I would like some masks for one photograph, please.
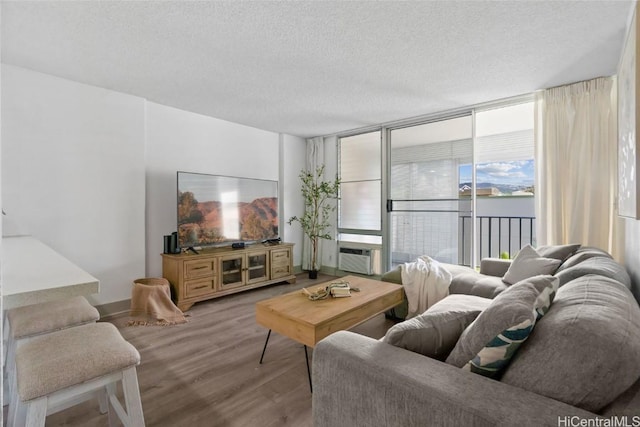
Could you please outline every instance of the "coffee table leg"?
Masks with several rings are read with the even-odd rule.
[[[305,345],[304,344],[305,357],[307,369],[310,392],[313,393],[312,385],[312,381],[311,376],[309,362],[307,350],[307,346]]]
[[[260,360],[260,362],[258,363],[262,364],[264,355],[267,347],[268,342],[270,337],[271,331],[271,329],[269,329],[267,336],[262,352]]]

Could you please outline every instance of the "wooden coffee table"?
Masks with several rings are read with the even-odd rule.
[[[404,293],[402,286],[390,283],[354,276],[346,276],[341,278],[311,286],[307,289],[311,291],[319,287],[324,287],[337,280],[349,282],[350,286],[359,288],[360,292],[351,291],[351,297],[339,298],[329,297],[323,300],[312,301],[300,290],[258,302],[256,306],[256,319],[257,323],[269,329],[260,360],[262,362],[269,339],[272,330],[288,337],[304,345],[310,388],[311,380],[307,350],[307,346],[313,347],[322,339],[334,332],[349,329],[368,320],[376,315],[394,307],[402,302]]]

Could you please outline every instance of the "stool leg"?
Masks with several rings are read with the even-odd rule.
[[[8,317],[6,314],[3,317],[3,342],[8,343],[10,335],[10,327]],[[7,349],[5,347],[4,349],[3,360],[5,365],[3,366],[6,366],[6,358],[7,352],[6,354]]]
[[[27,404],[21,401],[18,396],[14,396],[12,403],[10,404],[9,413],[7,424],[7,427],[21,427],[26,425],[27,409]],[[46,407],[45,410],[46,413]]]
[[[16,394],[11,396],[10,401],[9,407],[8,414],[7,426],[10,427],[20,425],[16,421],[16,415],[18,411],[21,401],[17,395],[16,376],[12,376],[8,379],[11,381],[9,389]]]
[[[46,418],[47,410],[47,397],[44,397],[33,400],[26,405],[26,421],[24,425],[27,427],[44,427]],[[22,423],[18,424],[19,426],[23,425]]]
[[[110,403],[112,396],[116,399],[115,395],[116,391],[115,383],[109,383],[104,388],[104,394],[106,401],[106,411],[104,412],[108,414],[108,423],[109,427],[114,427],[119,424],[117,424],[117,413],[115,416],[114,413],[115,411],[110,410]]]
[[[135,366],[124,370],[122,379],[126,411],[129,417],[130,425],[136,427],[140,427],[144,426],[144,420],[142,407],[136,370]]]
[[[109,396],[107,386],[104,386],[99,392],[98,398],[99,404],[99,408],[100,414],[105,414],[109,412]]]
[[[9,335],[7,346],[7,357],[5,365],[6,378],[8,382],[8,391],[9,395],[5,397],[4,401],[10,404],[12,399],[15,392],[13,388],[13,383],[12,379],[14,375],[15,369],[15,354],[17,341]]]

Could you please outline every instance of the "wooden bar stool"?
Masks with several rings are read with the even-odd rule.
[[[21,343],[34,337],[72,327],[96,322],[100,317],[98,311],[82,296],[57,300],[14,308],[7,311],[5,321],[5,328],[8,332],[7,343],[7,352],[5,366],[9,388],[8,399],[13,393],[11,387],[15,364],[15,354],[17,346]]]
[[[97,396],[108,413],[109,425],[116,425],[112,412],[116,414],[124,426],[135,427],[145,426],[136,372],[136,367],[140,362],[140,356],[137,350],[123,338],[115,326],[109,323],[100,322],[71,328],[34,338],[20,345],[16,352],[16,371],[13,388],[16,392],[11,400],[7,426],[44,426],[46,416],[57,412]],[[125,410],[115,394],[117,381],[122,381],[122,387],[124,392]]]

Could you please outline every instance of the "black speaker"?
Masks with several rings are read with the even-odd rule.
[[[180,249],[178,246],[178,241],[177,232],[173,232],[171,235],[171,247],[172,253],[176,254],[180,253]]]
[[[232,248],[235,249],[241,249],[245,247],[245,243],[243,242],[235,242],[237,243],[232,243]]]
[[[165,235],[164,238],[164,253],[167,254],[173,253],[172,240],[172,236],[170,235]]]

